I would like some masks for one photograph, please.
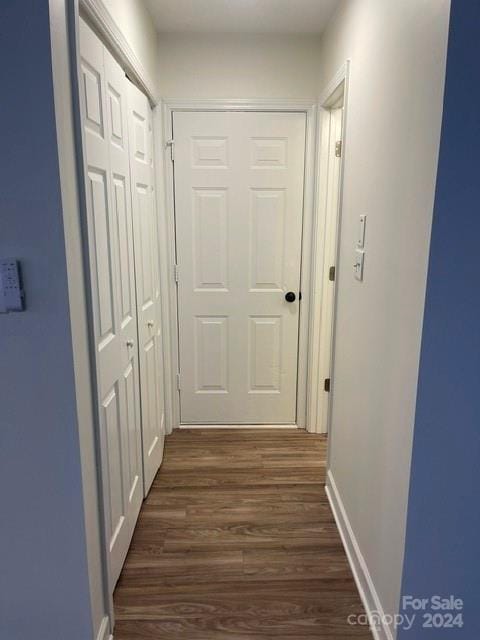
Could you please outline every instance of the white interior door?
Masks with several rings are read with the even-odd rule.
[[[86,197],[92,285],[96,357],[100,414],[102,469],[108,500],[106,512],[111,589],[117,581],[128,549],[143,497],[138,351],[137,346],[137,325],[133,253],[133,238],[127,128],[126,82],[124,73],[91,30],[81,21],[80,30],[81,72],[80,87],[85,159]]]
[[[338,145],[342,145],[342,133],[343,107],[331,108],[330,114],[327,161],[326,170],[326,202],[325,235],[323,274],[323,294],[320,327],[320,339],[318,353],[319,378],[321,390],[317,397],[317,427],[326,432],[328,427],[329,395],[323,388],[326,379],[330,379],[332,366],[335,287],[335,278],[331,279],[329,271],[332,265],[336,270],[337,239],[338,235],[340,188],[341,164],[341,155],[338,151]]]
[[[154,182],[152,114],[146,96],[131,83],[127,81],[128,86],[130,159],[132,182],[132,201],[134,228],[138,327],[140,362],[143,450],[144,488],[146,496],[162,461],[165,429],[165,417],[161,328],[159,252]]]
[[[175,150],[175,200],[177,255],[179,273],[178,294],[181,423],[232,424],[294,424],[296,419],[298,336],[306,115],[301,113],[229,112],[174,112],[173,119]],[[295,294],[295,302],[286,301],[287,291]]]

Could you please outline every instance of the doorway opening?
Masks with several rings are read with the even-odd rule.
[[[333,372],[335,329],[336,283],[338,276],[338,251],[340,232],[342,196],[343,160],[344,155],[348,77],[349,66],[348,61],[339,71],[327,87],[320,102],[318,148],[319,178],[317,188],[317,213],[315,235],[317,242],[314,253],[316,258],[313,268],[314,290],[317,294],[313,300],[309,370],[310,374],[310,393],[308,405],[308,420],[312,431],[319,433],[329,432],[331,399],[333,391]]]

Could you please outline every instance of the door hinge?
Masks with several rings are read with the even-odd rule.
[[[341,157],[342,155],[342,140],[338,140],[335,144],[335,156],[337,157]]]
[[[299,291],[299,301],[303,300],[302,299],[302,293],[303,292]]]
[[[165,144],[166,144],[167,147],[170,147],[170,153],[172,162],[174,161],[175,157],[174,158],[175,155],[174,150],[175,144],[173,139],[169,139],[171,140],[167,140]]]
[[[176,283],[180,282],[179,281],[179,266],[178,264],[174,264],[174,278]]]
[[[333,282],[334,281],[335,281],[336,270],[335,266],[331,266],[329,269],[329,280]]]
[[[181,388],[181,380],[180,373],[178,373],[176,374],[177,382],[177,390],[180,390]]]
[[[331,383],[331,379],[330,378],[326,378],[324,381],[324,391],[329,392],[330,392]]]

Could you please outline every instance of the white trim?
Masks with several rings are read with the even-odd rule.
[[[165,167],[166,211],[168,234],[166,238],[161,238],[162,247],[159,249],[170,256],[168,284],[169,288],[168,295],[170,307],[168,318],[170,329],[170,346],[172,355],[170,374],[171,384],[176,387],[176,376],[179,370],[178,345],[177,289],[173,272],[175,257],[174,182],[173,164],[167,142],[173,139],[172,117],[173,111],[252,111],[275,112],[301,112],[306,114],[306,134],[302,255],[301,284],[302,299],[299,323],[298,377],[297,384],[297,427],[309,429],[306,415],[309,380],[308,363],[309,329],[311,324],[310,309],[310,300],[312,296],[311,273],[313,229],[313,222],[315,206],[316,178],[315,160],[316,156],[316,133],[317,105],[310,100],[230,99],[181,99],[169,98],[163,100],[164,126],[164,135],[163,142]],[[172,414],[172,428],[180,427],[180,397],[177,392]]]
[[[349,75],[350,60],[346,60],[331,79],[322,92],[319,99],[319,105],[325,108],[329,108],[332,99],[336,91],[341,84],[346,81]]]
[[[163,98],[163,101],[169,111],[268,111],[280,111],[307,112],[317,106],[315,100],[277,99],[187,99]]]
[[[113,640],[113,635],[110,634],[110,629],[109,620],[108,616],[107,616],[103,618],[103,619],[97,635],[95,640]]]
[[[213,424],[215,425],[207,424],[187,424],[181,423],[178,428],[181,429],[228,429],[236,430],[241,429],[256,429],[260,430],[265,429],[299,429],[298,425],[294,424],[227,424],[223,425]]]
[[[342,541],[359,593],[367,615],[375,614],[373,619],[384,620],[384,611],[379,597],[356,538],[331,471],[327,471],[327,477],[326,492]],[[383,623],[381,627],[369,627],[375,640],[394,640],[393,636],[389,627]]]
[[[79,437],[89,585],[92,613],[101,605],[102,617],[97,629],[109,631],[113,613],[113,602],[108,592],[104,547],[106,540],[101,513],[103,498],[98,466],[98,432],[95,384],[96,380],[90,338],[89,288],[85,281],[83,221],[81,197],[83,183],[79,178],[79,169],[82,165],[81,150],[78,145],[78,134],[77,120],[79,113],[76,49],[78,21],[77,2],[68,3],[58,0],[49,0],[50,29],[55,115],[62,203],[72,342]],[[92,634],[96,634],[96,621],[92,619]]]
[[[307,401],[310,391],[311,378],[308,366],[309,358],[311,315],[314,307],[312,303],[314,292],[312,274],[312,263],[314,259],[314,238],[316,195],[316,148],[317,126],[317,106],[313,105],[307,111],[304,183],[304,194],[302,246],[301,280],[300,289],[302,296],[300,310],[298,356],[297,391],[297,426],[311,431],[312,426],[308,420],[307,411]]]
[[[79,0],[80,8],[80,13],[98,34],[104,43],[110,48],[120,64],[128,74],[130,79],[146,94],[150,101],[153,107],[160,101],[155,88],[155,82],[149,75],[145,68],[132,49],[121,30],[106,7],[102,0]]]
[[[172,138],[172,121],[171,112],[166,102],[162,99],[163,131],[158,130],[156,135],[160,137],[157,149],[163,149],[163,156],[165,201],[164,229],[165,235],[160,237],[159,250],[166,256],[168,263],[164,271],[168,308],[162,319],[164,324],[168,324],[170,364],[170,370],[166,373],[171,389],[170,422],[168,426],[170,430],[178,428],[180,421],[180,409],[179,392],[177,384],[177,377],[179,369],[178,340],[177,291],[175,272],[176,254],[173,183],[174,181],[173,164],[169,146],[167,142]]]
[[[178,392],[175,376],[177,365],[175,357],[176,350],[174,341],[175,337],[172,333],[176,320],[173,304],[171,282],[173,276],[174,248],[170,241],[169,217],[164,213],[168,211],[167,196],[165,189],[167,168],[166,158],[164,152],[164,106],[161,100],[153,110],[153,130],[154,138],[157,203],[157,218],[160,255],[161,307],[161,316],[165,396],[165,427],[167,435],[171,433],[173,428],[178,425],[178,417],[176,413],[176,408]]]
[[[307,422],[312,432],[325,433],[329,432],[330,410],[334,391],[333,376],[333,357],[336,305],[336,295],[333,306],[333,328],[329,335],[322,331],[322,317],[325,312],[326,300],[324,294],[324,286],[327,266],[324,262],[328,210],[327,201],[327,181],[329,130],[330,124],[330,109],[343,93],[342,152],[339,181],[339,191],[336,230],[336,258],[334,262],[336,269],[336,281],[339,272],[338,253],[342,204],[346,132],[348,104],[349,74],[350,64],[347,60],[328,84],[319,102],[317,148],[317,168],[316,213],[313,230],[312,279],[312,289],[313,293],[310,330],[309,369],[309,392],[307,406]],[[329,376],[331,380],[331,392],[324,391],[323,380]]]

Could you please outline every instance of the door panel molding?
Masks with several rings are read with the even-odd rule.
[[[302,301],[299,324],[298,368],[297,391],[297,427],[313,430],[307,420],[307,398],[310,393],[308,369],[308,350],[311,319],[311,304],[312,234],[314,227],[316,187],[317,104],[313,100],[267,99],[186,99],[166,98],[157,108],[158,122],[163,124],[163,135],[157,130],[158,147],[162,147],[165,176],[165,223],[161,240],[161,252],[168,256],[169,276],[166,283],[168,290],[168,301],[163,310],[163,323],[169,327],[168,341],[170,348],[168,374],[172,403],[169,419],[172,428],[180,427],[180,399],[177,387],[177,374],[179,370],[177,294],[175,275],[176,250],[175,245],[174,178],[171,144],[173,133],[173,113],[179,111],[223,111],[298,112],[306,114],[306,135],[302,245],[301,283]],[[205,145],[197,145],[195,159],[201,162],[213,163],[217,166],[222,163],[228,163],[228,148],[217,142],[216,146],[212,143],[207,150]],[[258,162],[284,162],[284,151],[277,140],[275,145],[265,145],[267,141],[262,138],[263,145],[257,145],[253,151]]]

